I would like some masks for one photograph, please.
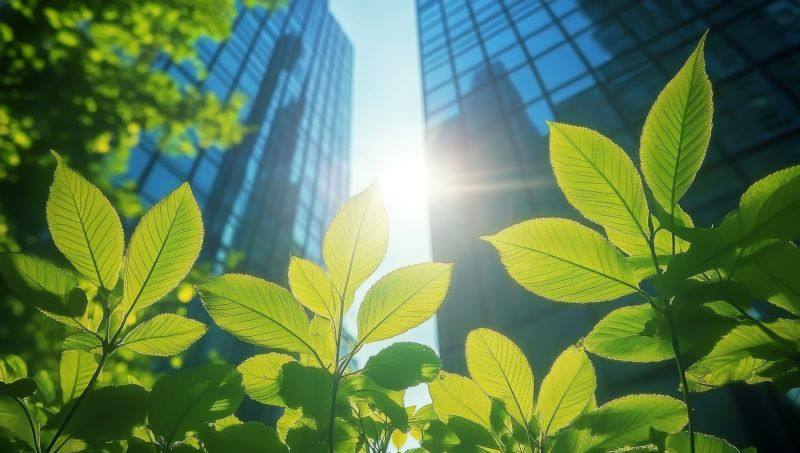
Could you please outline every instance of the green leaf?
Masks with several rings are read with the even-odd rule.
[[[475,329],[468,334],[465,348],[467,367],[471,376],[489,396],[498,400],[502,403],[511,417],[524,426],[530,421],[533,412],[534,384],[533,374],[530,365],[519,347],[506,337],[494,331],[487,329]]]
[[[72,275],[51,263],[42,259],[17,253],[0,253],[0,272],[3,276],[10,289],[26,302],[31,304],[51,318],[68,326],[82,328],[82,317],[86,311],[87,301],[81,290],[76,288],[77,282]]]
[[[332,327],[332,322],[322,316],[315,315],[309,324],[309,330],[311,337],[311,346],[317,352],[317,356],[321,359],[323,367],[328,370],[333,370],[336,362],[338,358],[336,348],[336,337]],[[315,366],[321,366],[313,354],[303,353],[300,360],[304,365]]]
[[[333,391],[331,377],[326,371],[316,367],[306,367],[294,361],[283,364],[279,378],[279,395],[288,407],[295,409],[301,409],[304,416],[322,420],[326,420],[331,410],[331,403]]]
[[[274,428],[257,422],[247,422],[239,424],[232,425],[218,431],[202,431],[200,437],[208,453],[227,453],[231,452],[246,453],[275,452],[275,453],[288,452],[287,448],[280,440]]]
[[[613,243],[630,255],[649,254],[649,241],[648,207],[640,176],[626,152],[610,139],[590,129],[564,124],[550,122],[550,158],[558,184],[569,202],[586,218],[604,227],[609,238]]]
[[[128,439],[134,427],[144,423],[149,397],[148,392],[139,385],[128,384],[119,386],[107,386],[89,392],[65,427],[64,434],[72,438],[98,442],[104,442]],[[48,422],[49,427],[57,427],[75,403],[75,401],[65,406],[59,414]]]
[[[594,302],[611,300],[638,291],[636,275],[629,268],[623,256],[606,240],[596,232],[574,221],[554,218],[541,218],[518,223],[492,236],[482,238],[495,246],[510,276],[528,290],[548,299],[564,302]]]
[[[340,294],[344,294],[346,300],[350,298],[351,294],[377,269],[384,257],[388,244],[388,221],[379,186],[376,180],[367,189],[348,200],[335,216],[325,235],[323,242],[323,259]]]
[[[141,354],[166,357],[183,352],[192,344],[205,334],[207,327],[201,322],[173,314],[161,314],[135,327],[124,339],[121,345]]]
[[[595,371],[588,357],[582,348],[571,346],[560,354],[543,380],[540,388],[536,408],[537,419],[545,437],[553,434],[571,423],[593,401],[596,384]]]
[[[120,218],[106,197],[93,185],[80,175],[66,166],[58,154],[53,153],[57,161],[57,166],[46,207],[47,220],[51,235],[56,246],[79,272],[93,283],[112,290],[117,282],[122,262],[124,239]]]
[[[671,397],[660,395],[645,394],[625,396],[607,403],[580,416],[569,428],[564,430],[556,436],[552,452],[597,451],[610,451],[639,445],[649,442],[651,430],[672,433],[679,431],[687,422],[687,411],[684,403]]]
[[[699,433],[695,433],[695,453],[739,453],[739,450],[725,440],[710,435]],[[666,453],[689,453],[692,451],[690,447],[690,432],[682,431],[668,436],[666,442]]]
[[[124,310],[139,310],[155,303],[177,286],[189,271],[199,255],[203,239],[204,230],[199,208],[188,183],[184,183],[169,195],[156,204],[142,217],[131,238],[126,258],[122,304]]]
[[[393,391],[382,388],[368,379],[351,380],[344,385],[343,391],[350,401],[367,403],[370,409],[380,411],[388,420],[390,427],[405,432],[408,430],[408,415],[403,404],[403,393],[399,391]]]
[[[238,366],[237,370],[241,373],[245,391],[249,397],[258,402],[264,404],[278,406],[286,406],[279,394],[279,377],[282,366],[294,360],[291,356],[285,354],[271,353],[258,355],[251,357]]]
[[[244,341],[260,346],[292,352],[312,352],[308,318],[300,305],[287,290],[273,283],[250,276],[239,274],[225,274],[198,287],[202,302],[210,315],[218,326]]]
[[[654,310],[649,304],[642,304],[619,308],[606,315],[593,329],[586,338],[584,343],[587,350],[597,355],[611,359],[632,362],[655,362],[664,360],[674,357],[668,326],[665,318]]]
[[[760,251],[739,265],[732,275],[733,279],[744,284],[754,299],[767,300],[795,315],[800,317],[800,266],[800,249],[787,242],[781,242]]]
[[[18,398],[25,398],[33,394],[37,389],[37,384],[31,379],[26,377],[15,380],[12,382],[0,382],[0,396],[10,396]]]
[[[434,351],[427,346],[415,343],[405,342],[399,342],[391,345],[369,358],[364,368],[363,374],[382,387],[393,390],[402,390],[424,382],[429,382],[436,378],[442,366],[441,361]]]
[[[186,432],[200,429],[207,423],[223,418],[234,413],[238,407],[244,395],[241,376],[231,365],[213,364],[175,372],[159,379],[153,387],[148,412],[148,421],[153,432],[161,437],[168,443],[182,439]]]
[[[441,420],[447,421],[454,417],[461,417],[476,423],[490,431],[492,430],[490,418],[491,408],[491,401],[475,381],[466,377],[441,371],[438,377],[428,385],[434,409]]]
[[[728,383],[740,381],[750,384],[775,380],[783,376],[798,372],[797,350],[786,345],[770,335],[757,325],[740,324],[720,339],[710,352],[687,369],[687,377],[697,385],[696,390],[705,390],[721,386]],[[773,322],[765,322],[764,326],[776,334],[786,342],[797,343],[800,339],[800,320],[779,319]]]
[[[384,276],[367,291],[358,313],[358,341],[365,343],[391,338],[419,325],[434,315],[443,301],[448,289],[452,272],[452,263],[423,263],[398,269]]]
[[[458,436],[452,431],[448,425],[437,419],[431,421],[427,429],[423,430],[423,437],[421,441],[421,445],[430,452],[436,453],[449,451],[460,443]]]
[[[62,400],[65,404],[77,397],[87,386],[98,365],[98,360],[94,353],[78,350],[67,350],[62,352],[60,364],[60,384],[62,392]]]
[[[26,378],[28,374],[27,369],[27,365],[23,359],[16,355],[10,354],[6,355],[0,356],[0,382],[9,383],[13,382],[19,379]]]
[[[704,159],[709,143],[712,125],[713,105],[711,84],[705,69],[704,54],[705,35],[703,35],[697,47],[677,74],[666,86],[659,95],[646,118],[642,134],[640,151],[642,171],[646,181],[658,203],[670,214],[671,220],[668,225],[674,224],[679,201],[693,181]]]
[[[0,396],[0,438],[15,438],[20,440],[32,448],[34,447],[34,443],[31,431],[25,415],[22,409],[11,396]]]
[[[55,383],[51,375],[47,370],[41,369],[34,374],[33,379],[37,386],[37,395],[38,399],[46,403],[53,403],[55,400],[57,395],[56,390]]]
[[[96,353],[102,352],[102,344],[100,339],[95,334],[87,332],[80,332],[67,336],[62,343],[62,351],[71,350],[77,350]]]
[[[731,217],[730,221],[737,220],[739,229],[740,246],[764,239],[775,239],[792,240],[800,237],[800,223],[796,221],[800,216],[800,165],[796,165],[771,174],[755,183],[748,188],[741,198],[737,217]]]
[[[299,302],[314,313],[330,320],[338,324],[341,315],[339,295],[331,278],[316,263],[296,257],[291,257],[288,272],[289,283],[292,293]]]

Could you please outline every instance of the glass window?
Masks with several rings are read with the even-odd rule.
[[[747,50],[754,58],[763,59],[797,45],[800,41],[800,35],[797,31],[800,27],[800,6],[795,2],[778,1],[769,2],[757,11],[746,14],[743,18],[727,27],[728,34]]]
[[[508,107],[512,108],[526,104],[541,95],[541,90],[532,70],[529,66],[526,65],[508,75],[508,83],[499,83],[498,87],[505,102]]]
[[[151,159],[151,154],[147,151],[146,151],[142,145],[139,145],[133,149],[130,155],[126,177],[133,180],[137,180],[141,175],[150,159]]]
[[[585,72],[585,67],[569,44],[564,44],[549,52],[536,60],[536,66],[543,80],[544,84],[547,89],[555,88]]]
[[[525,55],[520,46],[519,45],[515,45],[492,60],[492,65],[493,69],[496,74],[501,74],[507,71],[513,70],[523,62],[525,61]]]
[[[152,168],[148,176],[141,189],[142,194],[151,201],[156,201],[161,199],[177,187],[182,182],[174,173],[165,167],[160,158]]]
[[[546,136],[549,130],[546,122],[554,119],[553,114],[548,105],[544,100],[540,100],[528,107],[525,112],[530,121],[542,136]]]
[[[458,83],[461,95],[463,96],[488,83],[492,80],[492,75],[485,65],[481,64],[458,78]]]
[[[500,113],[500,107],[494,92],[492,84],[480,89],[464,98],[464,108],[467,121],[469,127],[473,128],[473,130],[478,129],[489,124],[499,117]]]
[[[446,83],[445,85],[437,89],[428,95],[426,97],[426,105],[428,112],[433,112],[455,100],[456,96],[456,91],[453,83]]]
[[[552,23],[549,14],[543,9],[540,10],[529,16],[523,19],[517,20],[516,24],[519,34],[524,37]]]
[[[194,187],[198,189],[198,191],[205,193],[210,193],[219,168],[219,167],[207,158],[203,158],[200,162],[194,175],[192,181]]]
[[[555,15],[559,17],[563,16],[574,10],[578,7],[578,0],[555,0],[549,5]]]
[[[621,76],[606,85],[610,95],[621,108],[622,113],[626,118],[628,122],[636,122],[643,119],[657,95],[667,82],[661,74],[651,65],[640,65],[622,73]]]
[[[796,53],[793,53],[770,65],[770,71],[772,75],[782,81],[785,87],[793,91],[794,95],[800,98],[800,54]]]
[[[431,89],[436,88],[444,82],[452,78],[452,73],[448,64],[445,64],[431,70],[426,70],[424,77],[426,91],[431,91]]]
[[[494,55],[507,48],[511,44],[516,42],[516,38],[513,32],[510,28],[507,28],[494,36],[486,40],[485,45],[487,54]]]
[[[526,40],[525,44],[531,54],[535,56],[552,47],[557,44],[564,42],[564,36],[555,25],[553,25],[535,34]]]
[[[461,54],[454,57],[456,71],[460,74],[469,69],[473,67],[483,60],[483,58],[480,49],[476,47]]]
[[[599,87],[593,84],[593,80],[587,76],[572,83],[553,94],[553,101],[559,121],[574,124],[578,124],[598,131],[606,135],[622,126],[622,122]]]

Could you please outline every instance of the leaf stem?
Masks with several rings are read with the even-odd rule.
[[[680,374],[682,395],[687,408],[687,417],[690,440],[690,453],[695,453],[695,433],[693,419],[693,409],[690,401],[688,383],[685,372],[685,367],[682,360],[679,339],[676,331],[676,327],[673,316],[671,304],[667,304],[665,310],[666,316],[670,331],[672,346],[679,375]]]
[[[26,417],[29,427],[31,431],[35,452],[38,453],[42,450],[41,449],[38,438],[37,433],[33,419],[27,406],[23,400],[18,397],[13,397],[14,401],[20,406],[24,413]]]
[[[114,349],[105,349],[94,373],[90,379],[87,385],[69,410],[63,421],[62,421],[50,443],[44,451],[44,453],[49,453],[53,448],[69,422],[80,405],[88,394],[93,388],[97,381],[105,363],[112,353]]]

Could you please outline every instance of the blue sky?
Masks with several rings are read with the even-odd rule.
[[[351,146],[351,194],[361,191],[376,177],[380,178],[390,222],[390,240],[386,259],[375,275],[363,287],[368,287],[380,276],[399,267],[431,260],[430,238],[426,194],[426,171],[423,150],[424,136],[418,49],[414,3],[410,0],[332,0],[329,7],[353,44],[355,57]],[[431,320],[399,337],[395,341],[415,341],[436,347],[435,320]],[[368,344],[357,358],[362,365],[367,358],[393,341]],[[407,404],[427,402],[427,392],[417,391],[407,394]],[[349,324],[355,332],[355,310],[351,310]]]

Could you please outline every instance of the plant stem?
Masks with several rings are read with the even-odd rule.
[[[695,453],[695,433],[693,419],[693,411],[690,400],[689,393],[688,383],[685,372],[685,367],[682,360],[679,339],[676,331],[676,327],[673,316],[671,304],[666,304],[665,309],[666,316],[670,331],[672,346],[675,355],[675,359],[681,382],[682,395],[687,408],[687,413],[688,427],[690,439],[690,453]]]
[[[99,377],[101,371],[105,363],[113,351],[104,351],[95,371],[87,385],[68,412],[66,416],[58,428],[53,438],[43,453],[49,453],[55,445],[58,439],[61,435],[77,409],[90,391],[91,391]]]
[[[35,452],[37,453],[41,451],[37,434],[34,422],[26,404],[22,399],[18,397],[13,397],[14,401],[21,407],[25,415],[30,429],[31,429],[32,439],[34,446]]]
[[[328,435],[329,449],[330,453],[334,453],[334,433],[335,413],[336,401],[338,390],[339,385],[341,381],[341,378],[337,372],[334,376],[333,381],[333,385],[331,401],[331,410],[329,420]]]

